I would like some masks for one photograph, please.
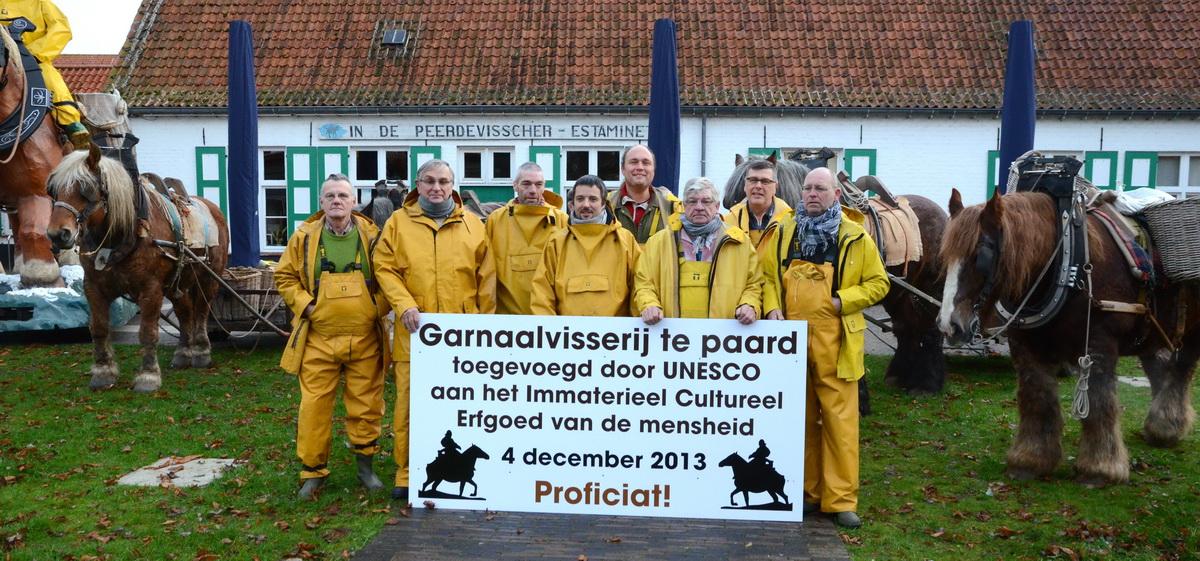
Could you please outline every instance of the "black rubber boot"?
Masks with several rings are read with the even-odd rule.
[[[375,492],[381,491],[384,487],[382,483],[374,473],[372,467],[373,459],[373,455],[356,455],[357,473],[359,480],[368,491]]]
[[[409,491],[408,487],[397,486],[392,489],[391,496],[391,500],[398,500],[407,501],[409,497]]]
[[[319,489],[324,485],[326,478],[324,477],[313,478],[305,479],[303,484],[298,493],[298,497],[303,500],[313,500]]]

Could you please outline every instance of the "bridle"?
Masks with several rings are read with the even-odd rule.
[[[99,184],[96,190],[96,195],[89,196],[86,192],[81,190],[80,194],[88,202],[83,208],[79,209],[67,202],[58,200],[56,193],[52,192],[53,208],[62,208],[70,212],[75,219],[76,229],[81,235],[87,222],[94,213],[99,210],[106,207],[106,199],[97,194],[105,192],[102,176],[97,173],[97,180]]]

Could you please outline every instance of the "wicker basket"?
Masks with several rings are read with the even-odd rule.
[[[247,293],[246,290],[257,291],[262,287],[263,270],[251,267],[228,267],[222,274],[222,278],[241,295],[243,299],[255,309],[261,309],[262,295],[255,293]],[[222,288],[219,292],[213,307],[213,314],[218,320],[227,321],[236,321],[247,320],[255,317],[253,313],[240,303],[233,295]]]
[[[1191,282],[1200,281],[1200,198],[1189,198],[1157,204],[1146,208],[1143,212],[1152,234],[1154,243],[1159,250],[1165,273],[1170,280],[1176,282]]]

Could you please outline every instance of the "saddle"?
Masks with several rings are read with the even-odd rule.
[[[898,266],[922,259],[923,251],[918,218],[906,198],[894,196],[876,176],[862,176],[852,183],[844,172],[839,172],[837,178],[841,186],[843,203],[862,212],[867,218],[865,226],[870,236],[874,240],[887,267]],[[868,196],[867,191],[873,192],[875,196]]]
[[[1136,217],[1123,215],[1114,205],[1117,197],[1116,192],[1106,191],[1098,195],[1088,207],[1088,213],[1097,218],[1118,247],[1128,266],[1128,270],[1134,279],[1147,286],[1154,286],[1157,278],[1156,271],[1161,269],[1161,264],[1156,264],[1154,257],[1154,248],[1149,229],[1140,223]]]
[[[31,31],[37,28],[25,17],[19,17],[12,20],[7,24],[8,30],[18,49],[25,76],[25,92],[23,98],[23,107],[18,107],[0,122],[0,151],[12,149],[15,143],[28,139],[39,127],[50,110],[52,103],[51,93],[46,86],[39,63],[26,47],[22,38],[24,32]],[[0,84],[1,88],[8,80],[4,80]]]

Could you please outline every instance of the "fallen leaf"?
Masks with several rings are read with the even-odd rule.
[[[400,520],[400,519],[396,517],[391,517],[393,518],[388,518],[385,522],[386,525],[395,525],[399,524]]]
[[[1043,555],[1049,557],[1063,557],[1072,561],[1080,561],[1080,556],[1074,550],[1054,544],[1052,544],[1043,551]]]
[[[608,543],[620,543],[622,542],[622,538],[617,536],[612,536],[608,538],[607,539]]]
[[[427,509],[429,510],[433,510],[437,507],[433,500],[432,502],[431,500],[427,500],[423,502],[423,506]]]
[[[322,518],[318,516],[305,521],[304,525],[308,530],[313,530],[320,526]]]
[[[285,521],[281,520],[276,520],[273,525],[281,531],[286,531],[290,528],[290,524]]]
[[[330,529],[322,534],[323,539],[328,543],[332,543],[340,540],[346,537],[350,532],[349,528],[340,527],[338,528]]]
[[[1008,539],[1015,535],[1021,534],[1023,532],[1012,530],[1005,526],[1001,526],[995,530],[994,535],[1003,539]]]
[[[945,530],[942,528],[938,528],[937,530],[929,533],[930,536],[935,538],[939,538],[943,536],[945,534]]]

